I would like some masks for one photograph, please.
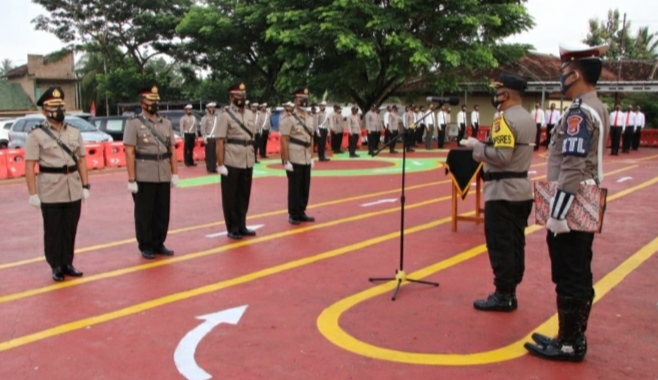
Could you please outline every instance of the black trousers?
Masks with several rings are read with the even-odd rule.
[[[322,160],[326,159],[326,145],[328,133],[328,130],[325,128],[321,128],[320,131],[320,136],[318,139],[314,139],[317,143],[317,150],[319,159]]]
[[[195,145],[195,141],[196,135],[193,133],[184,133],[184,161],[185,165],[189,166],[194,164],[193,154],[193,150]]]
[[[423,136],[424,132],[426,129],[426,124],[422,123],[421,123],[417,125],[415,132],[415,143],[417,144],[421,144],[423,141]]]
[[[374,132],[368,132],[368,150],[371,154],[377,151],[380,139],[381,133],[378,131]]]
[[[269,130],[262,130],[261,135],[259,148],[259,152],[255,152],[262,158],[267,158],[267,145],[269,137]]]
[[[475,122],[477,123],[473,123],[471,129],[471,137],[477,138],[478,133],[479,129],[479,123]]]
[[[447,125],[445,124],[441,125],[440,125],[438,129],[438,148],[441,149],[443,148],[445,140],[445,136],[446,130]]]
[[[466,131],[466,125],[464,124],[460,124],[458,130],[458,134],[457,139],[458,143],[464,138]]]
[[[548,246],[551,263],[552,280],[556,285],[556,292],[558,296],[569,297],[580,299],[590,299],[594,295],[593,282],[593,278],[591,268],[591,263],[593,256],[592,246],[594,239],[594,233],[575,231],[555,236],[548,230],[546,240]]]
[[[166,239],[169,225],[170,211],[170,196],[171,190],[169,182],[160,182],[156,183],[148,182],[137,182],[138,186],[138,192],[132,195],[135,205],[134,214],[136,237],[140,251],[149,250],[156,250],[162,247]]]
[[[623,133],[623,148],[622,152],[627,153],[629,153],[631,148],[632,142],[634,138],[634,127],[626,127]]]
[[[209,138],[206,143],[205,150],[205,161],[208,174],[209,173],[217,173],[217,165],[216,142],[216,138]]]
[[[533,200],[521,201],[512,201],[496,200],[485,202],[485,214],[484,218],[486,243],[490,261],[494,275],[494,281],[497,291],[508,293],[514,293],[517,285],[521,283],[525,267],[525,237],[524,230],[533,205]]]
[[[261,145],[261,141],[262,137],[260,133],[256,133],[254,136],[253,146],[255,158],[257,161],[258,157],[258,154],[259,148]]]
[[[61,203],[42,203],[41,208],[44,230],[44,248],[46,260],[53,269],[61,266],[72,265],[74,254],[74,247],[78,224],[81,212],[81,199],[80,201]]]
[[[611,154],[615,155],[618,154],[619,147],[620,143],[620,139],[622,131],[622,127],[616,126],[611,126],[610,130],[611,142]]]
[[[253,168],[238,168],[227,166],[228,176],[221,176],[222,204],[225,223],[228,232],[239,233],[241,229],[246,229],[246,217],[249,205],[252,184]]]
[[[539,150],[541,135],[541,123],[537,123],[536,126],[536,133],[534,150],[536,151]]]
[[[404,136],[402,137],[404,146],[407,151],[410,151],[415,145],[415,131],[411,129],[403,129]]]
[[[384,141],[387,146],[390,142],[389,149],[390,153],[396,152],[395,151],[395,147],[396,143],[391,143],[391,141],[395,139],[397,137],[398,133],[398,132],[394,130],[392,131],[386,128],[385,133],[385,139]]]
[[[332,150],[335,154],[341,151],[341,146],[343,137],[343,133],[337,133],[333,131],[331,133],[331,144]]]
[[[638,150],[640,145],[642,128],[640,127],[635,127],[635,129],[633,137],[632,149],[634,150]]]
[[[358,134],[349,134],[348,146],[349,154],[351,155],[355,155],[356,153],[357,143],[360,135]]]
[[[293,171],[286,171],[288,182],[288,212],[290,217],[297,218],[304,216],[308,204],[310,193],[311,170],[311,166],[292,163]]]

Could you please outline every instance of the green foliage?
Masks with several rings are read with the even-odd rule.
[[[13,69],[13,65],[11,60],[7,58],[4,58],[0,64],[0,80],[5,81],[6,81],[5,75],[6,77],[7,73]]]
[[[650,128],[658,128],[658,124],[655,123],[658,119],[658,93],[631,93],[625,94],[619,103],[624,111],[627,105],[631,105],[634,107],[639,105],[645,115],[646,122],[646,126]],[[603,95],[602,100],[608,107],[609,110],[614,110],[615,103],[615,99],[614,95]]]
[[[610,45],[609,51],[605,53],[603,57],[610,59],[616,59],[620,58],[629,59],[654,59],[658,58],[658,54],[655,49],[658,47],[658,40],[655,39],[656,34],[649,32],[648,27],[640,27],[635,37],[631,36],[630,32],[631,28],[631,22],[627,21],[625,27],[620,19],[620,14],[618,9],[608,11],[607,19],[602,21],[595,19],[590,19],[589,24],[590,31],[583,42],[591,46],[606,43]]]

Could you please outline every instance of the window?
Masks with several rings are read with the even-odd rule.
[[[7,122],[9,123],[5,123],[3,129],[5,130],[9,130],[10,128],[13,124],[13,122]]]
[[[123,132],[123,126],[124,120],[122,119],[108,119],[106,122],[106,131],[109,132]]]

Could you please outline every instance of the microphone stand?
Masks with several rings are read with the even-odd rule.
[[[369,278],[369,282],[380,281],[397,281],[397,285],[392,297],[392,301],[395,301],[401,285],[404,281],[423,284],[438,287],[439,283],[408,278],[404,270],[404,239],[405,217],[405,188],[406,166],[406,146],[403,150],[402,163],[401,198],[400,199],[400,243],[399,268],[395,270],[395,277],[373,277]],[[410,128],[405,130],[403,134],[399,134],[381,148],[372,154],[372,158],[376,156],[382,151],[392,145],[394,147],[398,140],[400,140],[404,137],[408,138],[412,138],[412,133],[415,129]],[[431,112],[429,112],[420,119],[415,122],[418,123],[428,116]]]

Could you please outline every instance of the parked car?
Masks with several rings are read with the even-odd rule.
[[[75,112],[71,112],[66,114],[68,116],[74,116],[83,119],[87,121],[91,121],[89,120],[94,117],[93,116],[91,113],[76,111]]]
[[[25,146],[28,132],[35,126],[45,121],[45,117],[41,115],[27,115],[27,116],[17,119],[11,127],[9,131],[9,148],[21,148]],[[80,130],[84,142],[89,143],[112,142],[113,140],[110,135],[98,130],[94,125],[80,118],[73,116],[66,116],[65,122]]]
[[[0,120],[0,149],[4,149],[8,148],[8,134],[9,130],[12,125],[16,120],[14,119],[11,119],[7,120]]]
[[[90,120],[99,130],[108,134],[116,141],[122,141],[126,122],[132,117],[128,116],[104,116],[102,117],[95,117]]]

